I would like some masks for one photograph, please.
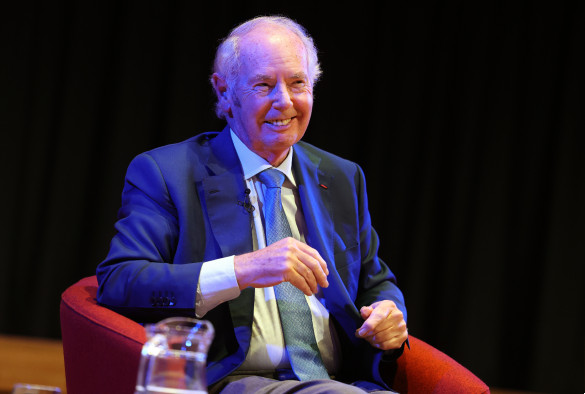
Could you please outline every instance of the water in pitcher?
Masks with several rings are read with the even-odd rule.
[[[171,318],[146,327],[148,340],[143,346],[135,394],[196,394],[207,393],[205,370],[206,366],[207,352],[213,336],[213,328],[210,322],[186,318]]]

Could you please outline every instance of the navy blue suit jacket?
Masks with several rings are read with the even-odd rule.
[[[252,251],[251,215],[237,202],[244,200],[246,186],[241,167],[227,127],[222,133],[205,133],[180,143],[159,148],[137,156],[128,168],[116,230],[108,256],[96,269],[99,285],[98,302],[138,321],[156,321],[169,316],[184,315],[193,316],[198,278],[203,262]],[[293,167],[308,233],[305,241],[320,253],[329,268],[329,288],[322,289],[326,306],[337,325],[343,349],[343,373],[352,378],[378,381],[377,374],[381,353],[363,340],[355,338],[354,332],[363,323],[358,308],[383,299],[393,300],[406,316],[402,293],[396,285],[394,275],[378,257],[378,237],[371,224],[364,178],[360,166],[302,142],[294,146]],[[236,369],[244,359],[250,342],[254,295],[254,288],[242,290],[240,297],[217,306],[204,317],[216,327],[216,339],[208,353],[208,384],[212,384]]]

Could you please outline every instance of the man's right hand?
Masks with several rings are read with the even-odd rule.
[[[326,263],[315,249],[295,239],[288,237],[257,251],[234,257],[235,272],[240,290],[249,287],[261,288],[273,286],[283,282],[289,282],[308,296],[315,294],[318,290],[318,286],[328,287],[327,277],[329,273]]]

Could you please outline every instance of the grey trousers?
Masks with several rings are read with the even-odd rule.
[[[384,393],[395,393],[392,391],[386,391],[378,389],[368,390],[353,385],[347,384],[333,380],[315,380],[302,382],[295,380],[277,380],[260,376],[240,375],[233,375],[227,377],[217,384],[213,385],[209,388],[209,394],[248,394],[256,393],[269,394],[283,394],[296,393],[300,394],[335,393],[349,393],[362,394],[367,392]]]

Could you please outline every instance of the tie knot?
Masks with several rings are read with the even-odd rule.
[[[258,174],[260,180],[266,187],[271,188],[281,188],[285,178],[284,174],[278,170],[274,168],[269,169],[265,170]]]

